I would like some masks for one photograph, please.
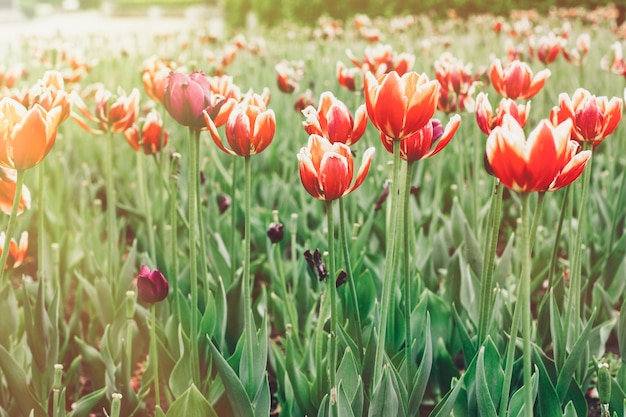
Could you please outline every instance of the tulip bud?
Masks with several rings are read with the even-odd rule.
[[[267,235],[270,240],[272,244],[278,243],[283,240],[284,235],[283,224],[279,223],[272,222],[269,226],[267,231]]]
[[[220,214],[222,214],[226,211],[227,211],[231,204],[231,199],[229,195],[221,193],[223,194],[219,194],[217,198],[217,202]]]
[[[168,282],[163,275],[158,269],[150,270],[147,266],[143,265],[140,270],[137,280],[137,290],[139,299],[145,303],[152,304],[164,300],[167,296],[169,288]]]

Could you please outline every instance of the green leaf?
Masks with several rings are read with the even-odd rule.
[[[422,402],[424,393],[426,389],[431,372],[433,360],[432,341],[430,331],[430,316],[427,311],[426,320],[425,333],[423,338],[425,345],[421,361],[413,382],[413,388],[409,397],[408,412],[409,416],[417,415]]]
[[[464,383],[462,383],[465,373],[460,379],[456,381],[456,383],[451,390],[450,389],[443,398],[436,406],[429,415],[429,417],[450,417],[458,396]]]
[[[533,354],[538,373],[538,407],[542,417],[562,417],[560,400],[555,389],[548,372],[537,347],[533,350]]]
[[[207,401],[193,383],[184,393],[184,394],[176,399],[171,405],[166,415],[168,417],[188,417],[192,416],[213,417],[219,417],[209,402]]]
[[[105,382],[106,366],[102,358],[101,354],[97,349],[81,340],[80,338],[76,337],[74,339],[78,346],[81,355],[84,361],[82,364],[85,368],[87,374],[91,380],[94,388],[98,389],[105,386]]]
[[[497,417],[494,401],[492,399],[487,383],[485,371],[485,363],[484,359],[485,353],[485,348],[483,345],[479,350],[476,368],[476,390],[478,410],[479,410],[481,417]]]
[[[228,363],[214,345],[212,340],[209,340],[208,347],[214,363],[221,378],[224,384],[225,390],[234,413],[234,417],[254,417],[254,414],[251,402],[242,383]]]
[[[33,410],[36,417],[46,417],[46,411],[37,400],[34,394],[29,387],[27,377],[22,366],[16,362],[12,355],[0,344],[0,366],[7,381],[8,390],[14,398],[19,409],[22,415],[28,415]]]
[[[559,372],[556,389],[560,399],[564,399],[573,377],[576,370],[582,363],[582,359],[585,353],[585,348],[588,344],[588,340],[596,313],[595,309],[585,327],[573,347],[562,368]]]
[[[297,362],[295,356],[295,348],[292,339],[293,336],[288,335],[285,348],[286,354],[285,366],[288,377],[293,389],[296,402],[305,415],[316,415],[315,410],[316,408],[313,401],[311,390],[311,386],[305,375],[301,370],[301,366]]]
[[[398,396],[394,389],[393,383],[391,380],[392,376],[389,368],[385,366],[379,383],[374,390],[372,401],[371,400],[368,416],[371,417],[398,417],[399,407]]]
[[[263,380],[260,385],[254,400],[253,405],[254,413],[255,417],[265,417],[269,415],[271,406],[271,395],[267,376],[266,374]]]
[[[603,281],[607,287],[610,287],[613,281],[622,281],[615,279],[618,270],[621,264],[626,256],[626,235],[623,235],[614,245],[613,249],[609,255],[604,265],[603,274]],[[621,294],[621,290],[619,293]]]
[[[348,348],[345,352],[338,369],[336,376],[337,384],[343,383],[344,387],[346,387],[346,395],[350,402],[353,400],[359,387],[360,378],[352,352],[352,350]]]
[[[173,368],[169,380],[169,386],[175,397],[181,396],[193,382],[193,378],[191,370],[191,362],[189,340],[184,333],[182,329],[182,325],[179,325],[178,329],[179,347],[181,354]]]
[[[0,317],[2,317],[3,325],[3,329],[0,333],[0,345],[2,345],[8,349],[10,342],[10,337],[16,334],[18,324],[19,314],[17,300],[12,286],[8,281],[0,291]]]
[[[568,402],[563,413],[563,416],[561,417],[578,417],[578,415],[575,408],[573,404],[573,402],[569,401],[571,402]]]
[[[466,219],[463,225],[463,242],[462,251],[465,258],[472,270],[475,276],[479,277],[481,274],[483,266],[483,255],[478,242]]]
[[[244,332],[242,336],[244,338],[243,349],[239,366],[239,373],[241,381],[247,392],[250,399],[254,399],[258,391],[266,374],[268,350],[269,348],[268,343],[267,324],[265,318],[261,324],[260,335],[254,334],[254,340],[249,340],[248,333]],[[248,351],[252,349],[252,358],[253,362],[252,371],[252,375],[249,374],[248,359]]]
[[[103,387],[88,394],[84,396],[79,399],[74,403],[72,411],[68,415],[68,417],[80,417],[88,415],[99,402],[104,399],[107,391],[107,387]]]
[[[338,417],[356,417],[352,409],[351,404],[349,397],[344,388],[343,381],[339,381],[337,389],[337,397]]]

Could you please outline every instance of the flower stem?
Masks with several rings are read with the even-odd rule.
[[[380,310],[381,312],[378,333],[378,339],[375,356],[373,384],[375,386],[382,374],[383,360],[384,355],[388,313],[391,307],[392,292],[395,287],[394,282],[395,253],[397,222],[397,216],[396,216],[398,200],[400,161],[400,140],[393,140],[393,169],[391,189],[390,215],[388,228],[386,236],[386,247],[385,266]]]
[[[44,212],[45,192],[44,182],[45,174],[45,160],[38,165],[38,186],[39,184],[38,195],[38,253],[37,257],[38,261],[38,266],[37,270],[38,280],[44,279],[45,259],[45,241],[44,237],[45,229],[45,216]],[[56,282],[55,288],[61,288],[59,282]]]
[[[198,313],[198,292],[197,259],[197,247],[196,243],[197,237],[198,212],[197,207],[197,183],[199,175],[199,136],[200,132],[189,128],[189,157],[188,199],[189,219],[189,247],[190,281],[191,304],[190,311],[191,315],[190,320],[191,325],[190,334],[190,349],[192,381],[196,386],[200,386],[199,358],[197,338],[198,338],[198,325],[197,321]]]
[[[497,178],[494,183],[488,218],[488,228],[485,237],[483,265],[481,276],[480,314],[479,318],[478,341],[478,345],[481,346],[488,334],[489,323],[491,319],[492,283],[499,231],[501,208],[502,204],[503,186]]]
[[[336,417],[338,414],[338,405],[336,399],[336,372],[337,350],[337,329],[338,325],[336,293],[336,275],[335,254],[334,245],[335,247],[333,207],[332,201],[327,201],[327,208],[328,245],[329,265],[327,281],[328,292],[330,300],[330,341],[329,364],[330,398],[329,402],[331,411],[331,416]]]
[[[401,225],[399,230],[402,230],[403,240],[403,251],[402,274],[404,278],[404,291],[403,296],[404,300],[405,332],[405,338],[406,342],[405,351],[405,358],[406,378],[405,385],[409,390],[412,385],[413,377],[411,367],[411,353],[413,340],[411,326],[411,315],[413,307],[412,298],[413,287],[412,286],[412,277],[409,266],[410,264],[409,235],[408,231],[404,225],[410,217],[410,191],[413,167],[414,162],[408,162],[406,166],[406,170],[401,198],[403,209],[402,208]]]
[[[156,303],[151,305],[151,324],[150,333],[151,331],[150,340],[150,359],[152,368],[154,387],[155,403],[155,407],[160,407],[160,391],[159,386],[158,363],[157,338],[156,329]]]
[[[356,318],[356,339],[359,350],[359,358],[363,360],[364,349],[362,337],[362,328],[360,312],[357,293],[351,263],[351,259],[346,228],[346,220],[345,215],[344,198],[339,198],[340,222],[340,227],[339,231],[343,252],[347,278],[353,302],[353,306]]]
[[[113,133],[109,133],[107,137],[106,162],[105,168],[106,182],[106,197],[107,201],[106,205],[107,227],[108,260],[107,267],[108,279],[112,281],[116,286],[117,282],[117,272],[116,263],[118,259],[118,234],[116,218],[116,194],[113,179]]]
[[[236,225],[237,219],[237,211],[234,206],[234,202],[236,201],[236,184],[235,180],[237,171],[238,159],[240,158],[231,158],[233,162],[232,163],[231,188],[231,198],[232,203],[230,209],[231,219],[231,227],[229,239],[229,245],[231,260],[231,273],[230,282],[234,282],[237,268],[236,257],[236,248],[235,246],[237,241],[236,236],[237,229]]]
[[[244,158],[244,246],[243,263],[243,273],[242,277],[244,317],[244,327],[249,343],[249,349],[247,349],[247,356],[248,376],[253,376],[254,362],[253,348],[257,345],[256,333],[252,309],[252,291],[250,277],[251,223],[250,225],[251,213],[251,178],[250,155]],[[251,399],[253,399],[253,388],[250,384],[246,389]],[[252,384],[251,379],[248,383]]]
[[[531,323],[532,319],[531,315],[530,278],[531,261],[530,226],[530,215],[528,194],[524,193],[521,195],[522,207],[522,273],[520,281],[519,302],[522,306],[522,328],[523,350],[523,370],[525,417],[533,417],[533,394],[531,376],[532,367],[531,352]]]
[[[177,201],[178,193],[178,162],[181,154],[175,153],[172,157],[170,171],[170,184],[165,184],[169,192],[170,200],[170,219],[171,233],[169,239],[171,244],[170,251],[170,255],[169,272],[168,276],[172,285],[172,291],[174,295],[174,301],[175,311],[179,320],[181,320],[181,313],[178,292],[178,249],[177,245],[178,231],[178,205]]]
[[[5,286],[4,275],[8,257],[11,238],[15,229],[17,213],[21,196],[24,178],[24,170],[18,170],[17,172],[16,185],[11,212],[8,223],[4,243],[0,260],[0,283]]]
[[[558,251],[562,229],[568,204],[571,185],[566,187],[563,196],[557,228],[555,234],[555,239],[551,255],[551,259],[550,266],[548,273],[548,284],[547,293],[551,292],[555,288],[554,275],[556,266]],[[561,299],[558,296],[557,299]]]
[[[572,256],[571,277],[565,323],[573,326],[568,334],[571,336],[570,340],[575,341],[578,339],[581,314],[581,269],[582,247],[582,239],[585,226],[585,217],[588,195],[588,191],[591,175],[592,155],[589,159],[585,168],[582,179],[582,189],[579,206],[578,217],[578,223]],[[583,150],[590,150],[593,144],[589,142],[583,142]]]
[[[137,152],[137,177],[142,207],[144,213],[148,238],[149,249],[149,253],[151,261],[156,263],[156,250],[152,216],[151,210],[148,203],[148,199],[146,189],[147,184],[146,183],[145,171],[144,156],[141,152]]]

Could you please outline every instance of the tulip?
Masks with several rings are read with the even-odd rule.
[[[21,265],[24,261],[26,257],[28,250],[28,239],[29,235],[27,231],[25,231],[21,234],[19,243],[12,237],[9,243],[9,253],[13,259],[13,263],[12,267],[16,268]],[[6,236],[5,232],[0,232],[0,252],[1,254],[4,246],[5,246]]]
[[[336,67],[336,76],[338,81],[341,86],[351,91],[361,91],[363,83],[363,73],[360,67],[347,68],[342,62],[338,61]]]
[[[115,133],[122,133],[133,126],[137,119],[138,114],[139,96],[139,92],[135,87],[129,96],[119,87],[117,97],[103,87],[97,87],[95,94],[95,107],[93,115],[88,109],[83,100],[74,91],[71,97],[73,105],[81,113],[72,112],[72,117],[82,128],[90,133],[101,134],[106,132]],[[97,123],[97,128],[92,128],[86,120]]]
[[[152,304],[163,300],[167,297],[169,288],[168,282],[163,275],[158,269],[150,270],[146,265],[142,265],[137,280],[137,291],[139,299],[145,303]]]
[[[516,104],[514,100],[506,98],[502,99],[499,104],[495,115],[489,102],[487,94],[480,92],[477,97],[475,113],[478,126],[485,134],[489,135],[494,128],[501,125],[504,115],[508,114],[514,117],[520,126],[524,127],[528,119],[530,112],[530,102],[523,104]]]
[[[428,123],[436,110],[439,92],[439,83],[435,80],[430,81],[425,74],[420,75],[415,72],[406,73],[401,78],[395,71],[377,78],[371,73],[366,74],[364,91],[367,113],[374,126],[383,134],[397,140],[403,139],[414,134]]]
[[[362,136],[365,131],[367,124],[367,117],[365,105],[361,105],[355,112],[355,117],[353,118],[346,105],[335,97],[331,92],[327,91],[320,96],[320,102],[317,111],[314,107],[309,106],[301,112],[307,117],[303,124],[304,129],[309,135],[314,134],[326,137],[331,143],[340,142],[350,146],[356,143]]]
[[[513,61],[503,68],[501,61],[497,58],[492,64],[490,70],[490,78],[493,86],[497,93],[507,98],[514,99],[529,99],[538,93],[544,85],[551,73],[549,69],[544,69],[538,72],[534,77],[531,69],[527,64],[518,60]]]
[[[163,129],[163,123],[160,113],[153,108],[146,116],[140,131],[135,125],[124,132],[124,137],[135,151],[142,149],[146,155],[150,155],[158,153],[161,149],[167,145],[168,139],[168,132]]]
[[[205,127],[203,113],[207,114],[213,119],[216,126],[221,126],[227,119],[228,115],[236,103],[234,99],[226,99],[219,95],[212,93],[210,85],[207,79],[201,71],[194,71],[189,75],[172,72],[168,78],[164,99],[164,104],[168,112],[177,123],[199,131]]]
[[[568,119],[572,121],[573,126],[572,133],[572,138],[580,142],[591,142],[595,147],[609,135],[614,132],[622,117],[623,100],[614,96],[610,101],[606,96],[597,97],[590,94],[590,92],[582,88],[578,88],[570,98],[568,94],[562,92],[559,96],[559,106],[552,109],[551,114],[551,119],[554,125]]]
[[[282,241],[284,237],[284,227],[282,223],[276,222],[272,222],[268,227],[266,234],[272,244],[278,243]]]
[[[205,110],[204,117],[205,123],[215,144],[223,151],[231,155],[236,155],[246,157],[262,152],[270,144],[273,139],[276,128],[276,123],[274,111],[266,108],[263,99],[260,95],[248,93],[243,101],[235,106],[230,115],[226,124],[226,136],[231,149],[225,147],[217,130],[217,126]]]
[[[564,45],[564,39],[557,37],[552,31],[548,35],[540,37],[536,43],[534,36],[529,39],[529,48],[530,56],[534,57],[535,55],[540,62],[544,64],[548,64],[554,62],[557,58],[559,53]]]
[[[61,106],[57,106],[48,111],[38,104],[27,110],[23,105],[13,99],[5,97],[0,100],[0,118],[3,122],[0,126],[0,165],[17,170],[24,170],[32,167],[41,162],[51,149],[55,141],[58,126],[61,120],[63,110]]]
[[[0,166],[0,211],[4,212],[5,214],[10,215],[16,188],[17,172],[14,170]],[[31,199],[29,190],[24,184],[22,188],[20,200],[18,207],[17,215],[22,214],[26,209],[30,209]]]
[[[172,70],[169,68],[164,66],[159,68],[145,68],[142,74],[142,81],[146,92],[151,99],[161,104],[165,103],[164,102],[165,91],[168,77]]]
[[[566,120],[555,127],[549,120],[542,120],[526,139],[523,129],[513,116],[506,114],[503,118],[502,125],[494,128],[488,138],[486,146],[486,160],[488,167],[499,180],[509,189],[524,193],[549,191],[556,190],[573,182],[583,171],[591,155],[591,151],[584,151],[578,152],[579,146],[576,142],[570,140],[572,121]]]
[[[39,82],[29,89],[23,102],[26,102],[28,107],[33,107],[36,103],[41,105],[47,112],[53,108],[58,106],[62,108],[61,117],[61,122],[65,121],[70,116],[70,105],[69,96],[64,89],[64,81],[61,73],[57,71],[47,71]]]
[[[353,184],[353,158],[349,147],[341,142],[332,143],[322,136],[314,134],[309,137],[308,147],[302,147],[298,154],[300,177],[304,187],[312,196],[321,200],[330,201],[336,200],[352,192],[362,184],[369,170],[375,148],[370,148],[364,153],[361,165]]]
[[[280,63],[276,64],[275,69],[277,73],[277,84],[280,90],[285,93],[292,93],[297,90],[299,86],[298,82],[302,76],[302,69],[291,64],[285,61],[281,61]]]
[[[311,106],[315,107],[315,99],[311,90],[307,89],[304,93],[300,95],[294,104],[294,110],[300,113],[304,111],[307,107]]]
[[[461,119],[459,115],[455,115],[449,121],[444,130],[441,122],[437,119],[433,119],[416,133],[400,141],[400,155],[402,159],[412,162],[430,157],[440,152],[450,141],[460,125]],[[385,148],[389,153],[393,153],[393,139],[381,133],[381,139]]]

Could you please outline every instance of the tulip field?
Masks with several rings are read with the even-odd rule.
[[[358,13],[344,22],[324,17],[305,27],[287,22],[271,27],[230,28],[219,34],[208,25],[150,35],[107,32],[82,36],[30,35],[0,46],[0,323],[0,417],[268,417],[626,416],[626,397],[626,295],[626,122],[622,121],[626,96],[626,25],[613,5],[590,10],[513,11],[509,16],[401,16],[379,19]]]

